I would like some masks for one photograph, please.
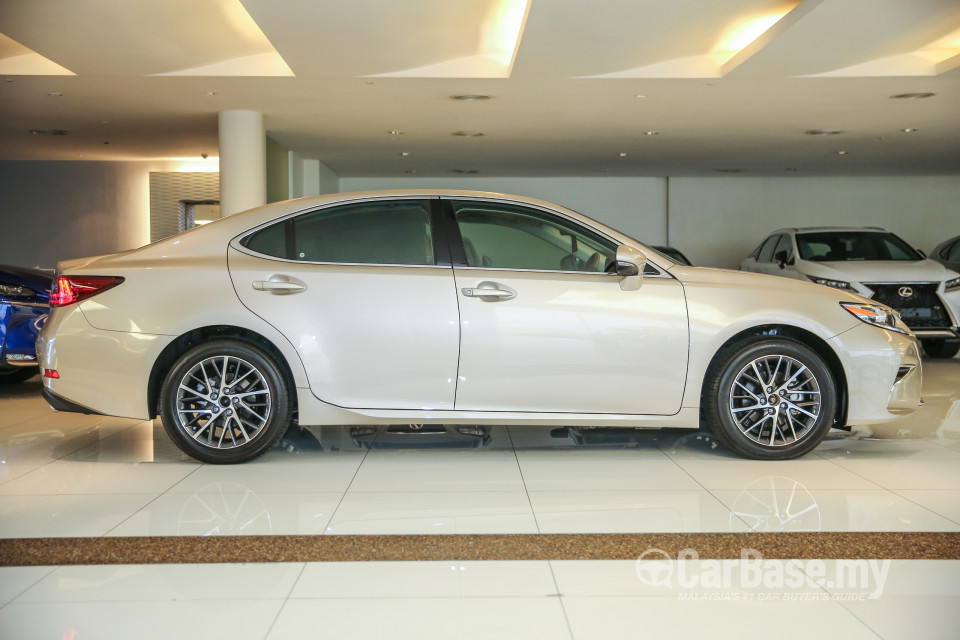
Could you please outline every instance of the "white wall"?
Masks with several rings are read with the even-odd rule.
[[[588,178],[574,177],[552,178],[467,177],[457,178],[341,178],[340,191],[415,188],[461,189],[500,192],[537,198],[560,204],[597,220],[630,236],[651,244],[663,244],[666,239],[666,180],[662,178]]]
[[[332,193],[336,193],[340,190],[339,177],[316,159],[304,158],[294,151],[288,151],[289,172],[289,198],[295,198]]]
[[[854,226],[880,226],[895,232],[914,246],[927,252],[946,238],[960,234],[960,178],[955,176],[929,177],[812,177],[752,178],[738,177],[674,178],[669,179],[669,242],[687,254],[694,264],[738,268],[739,262],[767,235],[778,228],[827,225]]]
[[[2,161],[0,165],[0,263],[31,267],[53,268],[59,260],[109,253],[141,246],[149,242],[149,171],[172,170],[171,163],[105,162]]]

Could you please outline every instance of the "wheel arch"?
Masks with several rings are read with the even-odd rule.
[[[289,363],[279,348],[264,336],[250,329],[229,325],[213,325],[193,329],[179,336],[163,349],[154,362],[148,381],[147,398],[147,408],[150,419],[157,418],[160,392],[163,381],[167,373],[180,356],[196,345],[213,340],[222,339],[231,339],[249,343],[266,351],[277,363],[291,392],[290,401],[292,405],[294,421],[296,421],[298,413],[296,386],[295,379]]]
[[[723,356],[728,349],[740,343],[768,337],[783,337],[795,340],[812,349],[823,358],[835,380],[837,392],[837,407],[833,428],[845,428],[849,403],[847,378],[841,360],[831,346],[816,334],[796,326],[777,324],[767,324],[748,328],[732,336],[716,351],[711,359],[701,384],[701,398],[700,407],[704,406],[706,387],[711,375],[718,367],[722,366]]]

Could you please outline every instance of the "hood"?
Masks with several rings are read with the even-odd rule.
[[[813,276],[851,282],[940,282],[948,278],[948,271],[943,265],[928,259],[916,261],[899,261],[893,260],[873,261],[812,262],[803,260],[800,271]]]

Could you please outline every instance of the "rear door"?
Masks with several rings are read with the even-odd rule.
[[[326,207],[271,224],[231,242],[228,258],[231,277],[241,302],[284,334],[301,356],[313,393],[325,402],[348,408],[403,409],[453,409],[459,338],[457,301],[446,242],[437,242],[433,226],[440,200],[423,198],[388,198]]]

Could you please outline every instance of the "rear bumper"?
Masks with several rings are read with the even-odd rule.
[[[78,413],[92,415],[102,415],[101,413],[81,405],[62,398],[45,387],[41,388],[41,394],[53,410],[60,412],[65,412]]]

